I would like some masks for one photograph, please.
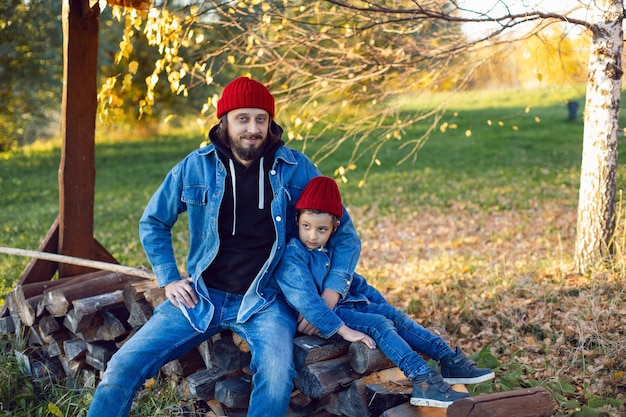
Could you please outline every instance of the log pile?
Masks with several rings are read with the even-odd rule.
[[[97,271],[93,273],[50,281],[19,285],[7,297],[5,303],[6,317],[0,317],[0,333],[14,333],[28,338],[28,349],[24,352],[16,352],[25,369],[37,380],[62,379],[77,387],[95,387],[114,352],[148,320],[156,306],[166,299],[164,291],[152,280],[116,272]],[[453,404],[447,410],[409,406],[412,385],[397,367],[378,349],[371,350],[359,343],[350,344],[339,338],[324,339],[303,335],[294,339],[294,359],[297,372],[288,417],[360,416],[389,417],[466,417],[506,415],[510,417],[548,417],[556,413],[556,402],[544,391],[539,389],[484,395]],[[246,415],[251,390],[250,353],[245,341],[230,332],[222,332],[178,359],[168,363],[160,370],[164,375],[178,377],[181,396],[198,404],[206,404],[206,412],[202,415],[237,417]],[[429,329],[446,338],[444,329]],[[497,409],[496,414],[488,414],[485,410]],[[464,390],[462,385],[454,388]]]

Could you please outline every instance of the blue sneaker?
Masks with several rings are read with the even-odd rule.
[[[441,375],[437,371],[433,370],[421,380],[414,380],[410,404],[416,406],[423,406],[441,408],[446,408],[456,400],[471,396],[465,392],[458,392],[452,389],[450,385],[444,381]]]
[[[457,345],[454,355],[453,353],[440,359],[440,367],[443,380],[450,384],[475,384],[495,378],[495,374],[491,369],[485,368],[478,368],[474,362],[468,359]]]

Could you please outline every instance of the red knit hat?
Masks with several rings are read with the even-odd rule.
[[[259,108],[267,111],[273,118],[275,109],[274,98],[268,89],[262,84],[248,77],[239,77],[227,84],[224,89],[222,95],[217,104],[217,118],[219,118],[224,114],[232,110],[240,108]]]
[[[306,209],[323,211],[331,214],[338,218],[342,218],[343,209],[340,192],[335,180],[325,176],[320,176],[312,178],[303,191],[295,206],[296,210],[301,210]]]

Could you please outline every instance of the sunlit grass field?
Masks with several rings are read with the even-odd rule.
[[[404,99],[403,112],[418,112],[443,100],[447,101],[448,111],[415,158],[398,165],[407,152],[406,142],[421,135],[431,121],[427,120],[403,132],[403,139],[389,142],[378,155],[379,164],[370,171],[363,186],[359,187],[369,156],[365,156],[347,176],[348,182],[341,185],[346,206],[364,208],[375,206],[383,212],[397,212],[406,207],[445,206],[455,201],[485,209],[523,208],[542,200],[558,200],[565,204],[575,204],[582,145],[582,120],[580,112],[577,120],[569,121],[565,102],[573,98],[584,104],[581,89],[561,89],[471,92],[460,95],[433,95]],[[121,263],[133,266],[146,263],[137,238],[137,223],[143,207],[166,173],[175,163],[198,146],[206,138],[190,132],[164,134],[137,141],[130,130],[124,139],[109,140],[110,135],[104,126],[97,131],[96,167],[97,171],[94,220],[95,236]],[[1,155],[0,174],[0,246],[35,250],[58,214],[58,175],[60,147],[48,144],[33,146],[16,153]],[[27,259],[0,254],[0,298],[8,292],[26,264]],[[336,168],[346,163],[352,148],[347,143],[320,164],[323,174],[333,176]],[[306,145],[307,154],[313,155],[321,142],[334,140],[331,133]],[[292,141],[289,145],[297,149],[303,149],[303,143]],[[185,240],[185,235],[179,235],[181,245]]]

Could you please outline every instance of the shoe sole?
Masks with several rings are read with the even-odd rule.
[[[449,378],[443,377],[443,380],[449,384],[477,384],[481,382],[487,381],[495,378],[495,375],[492,371],[491,373],[472,378]]]
[[[448,402],[440,401],[431,399],[417,398],[411,398],[410,403],[411,405],[416,406],[420,406],[440,408],[448,408],[449,405],[452,404],[452,401]]]

